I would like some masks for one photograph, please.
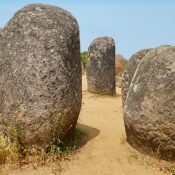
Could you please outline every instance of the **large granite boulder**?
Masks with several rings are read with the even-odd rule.
[[[122,77],[121,89],[122,99],[122,105],[124,106],[125,99],[126,99],[129,88],[131,82],[135,72],[137,68],[137,67],[146,54],[152,49],[150,48],[148,49],[144,49],[137,52],[133,54],[129,60],[128,60],[126,65],[125,66],[125,67]]]
[[[2,29],[0,27],[0,38],[2,35]]]
[[[175,46],[169,46],[165,45],[156,48],[150,51],[142,60],[137,68],[131,83],[124,107],[124,121],[127,137],[127,141],[138,150],[151,154],[153,153],[157,154],[159,152],[163,159],[175,160],[175,94]]]
[[[113,39],[109,37],[101,37],[96,39],[90,44],[90,45],[88,49],[88,55],[86,69],[87,80],[88,90],[89,92],[94,93],[101,94],[112,95],[116,93],[115,86],[115,44]]]
[[[80,54],[79,27],[75,18],[68,12],[58,7],[49,5],[39,4],[32,4],[24,7],[18,11],[3,29],[3,34],[0,43],[0,63],[1,67],[0,72],[0,98],[0,113],[2,113],[2,119],[0,125],[4,133],[8,135],[12,134],[11,131],[7,130],[7,126],[14,126],[12,117],[17,110],[15,122],[18,124],[19,136],[19,140],[22,145],[32,145],[38,147],[38,148],[47,146],[52,141],[55,136],[55,133],[59,131],[59,136],[65,138],[74,128],[77,122],[81,106],[82,96],[82,78]]]
[[[119,77],[121,77],[123,73],[123,72],[126,62],[125,58],[121,55],[120,54],[116,54],[115,57],[115,75]]]

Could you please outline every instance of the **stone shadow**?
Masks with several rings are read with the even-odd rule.
[[[82,131],[86,131],[87,135],[86,135],[85,139],[82,140],[81,145],[82,146],[83,146],[88,142],[96,137],[100,134],[100,130],[96,128],[92,127],[79,123],[78,122],[76,127],[82,130]]]

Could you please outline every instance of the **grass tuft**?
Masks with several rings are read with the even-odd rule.
[[[68,155],[74,151],[79,148],[79,143],[81,142],[82,138],[85,138],[87,134],[86,131],[82,131],[81,129],[75,128],[70,138],[63,142],[60,138],[61,134],[64,134],[62,129],[63,127],[64,119],[68,111],[65,109],[61,114],[60,112],[55,120],[55,128],[53,134],[53,140],[48,148],[43,148],[39,150],[30,147],[30,148],[25,147],[25,148],[20,144],[19,139],[19,133],[20,135],[19,126],[17,120],[19,112],[15,112],[13,118],[12,116],[13,122],[13,124],[8,126],[9,131],[12,137],[11,141],[10,138],[4,136],[4,135],[1,131],[0,134],[0,168],[1,168],[3,164],[10,164],[15,163],[20,165],[21,166],[23,164],[27,164],[31,163],[34,168],[35,168],[39,165],[44,165],[48,162],[54,162],[56,161],[68,159]]]

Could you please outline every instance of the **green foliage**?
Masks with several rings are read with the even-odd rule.
[[[53,140],[50,144],[50,146],[48,150],[47,151],[48,153],[47,154],[48,156],[53,155],[57,155],[59,158],[62,153],[62,151],[60,151],[60,148],[63,143],[64,146],[64,142],[61,140],[60,139],[61,134],[63,134],[63,129],[62,131],[63,125],[63,123],[66,115],[68,111],[67,110],[66,108],[64,111],[59,113],[55,120],[54,125],[55,123],[53,134]],[[60,125],[59,126],[59,127],[56,126]]]
[[[168,165],[168,166],[165,167],[165,169],[166,169],[172,174],[170,175],[175,175],[175,167],[170,161]]]
[[[122,133],[122,136],[120,138],[120,143],[122,144],[126,143],[126,135],[125,137]]]
[[[81,55],[81,59],[85,69],[86,69],[86,65],[88,52],[86,51],[80,53]]]
[[[81,130],[77,128],[75,128],[72,134],[72,137],[67,140],[63,141],[65,142],[61,141],[60,141],[58,145],[52,144],[47,155],[56,155],[58,158],[61,157],[67,156],[69,154],[73,151],[77,149],[78,149],[79,145],[79,141],[80,142],[82,138],[85,138],[87,134],[86,131]]]
[[[55,119],[53,131],[53,140],[47,148],[37,149],[30,147],[23,147],[20,142],[19,139],[20,132],[19,127],[19,123],[17,122],[19,112],[17,110],[15,113],[12,118],[13,122],[8,124],[8,129],[12,137],[13,142],[11,142],[10,138],[4,136],[2,132],[0,132],[0,168],[1,170],[1,165],[5,163],[19,162],[19,165],[22,165],[24,163],[32,163],[35,167],[35,164],[45,165],[44,164],[49,161],[54,161],[66,158],[68,158],[64,156],[66,156],[79,147],[79,144],[82,138],[85,138],[86,134],[86,132],[76,128],[72,131],[72,136],[68,139],[64,141],[61,140],[61,135],[64,134],[63,127],[64,120],[68,112],[68,110],[66,109],[62,111],[64,112],[60,112]],[[1,118],[2,114],[0,114]]]
[[[136,159],[138,159],[138,155],[136,151],[134,150],[130,150],[130,157],[132,157]]]

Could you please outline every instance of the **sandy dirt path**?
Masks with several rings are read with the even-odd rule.
[[[87,131],[87,136],[84,144],[77,153],[71,156],[70,160],[68,160],[61,162],[61,165],[56,164],[50,164],[50,166],[38,167],[36,170],[31,167],[23,167],[19,169],[8,172],[8,175],[54,175],[54,172],[61,175],[161,175],[168,174],[164,170],[160,170],[160,166],[164,165],[165,161],[157,161],[152,158],[145,156],[138,152],[133,148],[126,142],[120,143],[125,140],[125,133],[123,121],[122,110],[122,105],[120,93],[121,93],[119,88],[116,88],[118,96],[116,97],[102,96],[90,94],[87,90],[86,76],[83,76],[83,101],[82,108],[78,124],[78,127],[83,130]]]

